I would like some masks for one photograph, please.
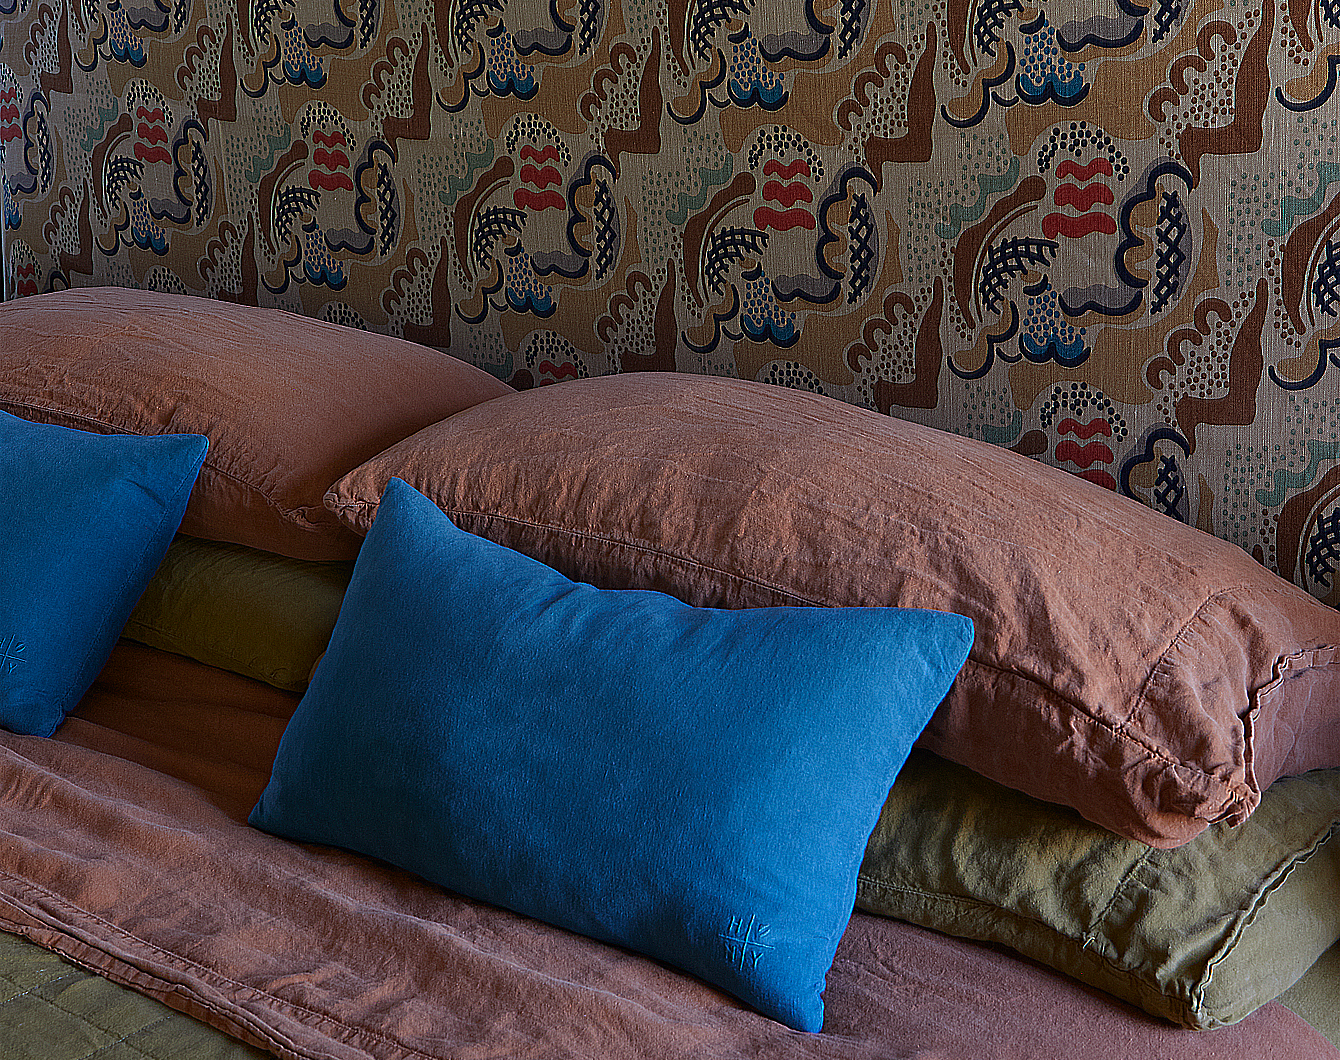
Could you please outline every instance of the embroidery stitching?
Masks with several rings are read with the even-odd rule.
[[[765,951],[770,950],[772,946],[760,940],[770,933],[770,926],[766,924],[758,924],[755,916],[751,915],[747,923],[743,917],[732,917],[726,932],[718,936],[724,942],[724,951],[727,962],[741,970],[756,968]]]
[[[0,676],[7,676],[13,673],[20,662],[24,661],[22,655],[26,646],[23,642],[18,642],[15,636],[11,635],[6,638],[0,638]]]

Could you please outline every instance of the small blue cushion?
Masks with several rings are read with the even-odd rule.
[[[765,1014],[803,1031],[821,1029],[825,978],[853,907],[858,867],[884,800],[909,750],[966,658],[973,636],[969,619],[937,612],[870,608],[697,609],[655,592],[602,590],[572,581],[534,560],[462,531],[415,489],[393,478],[361,552],[328,650],[283,737],[268,786],[250,816],[254,825],[290,838],[338,845],[391,862],[451,889],[667,961],[731,992]]]
[[[0,494],[5,500],[0,525],[0,725],[21,734],[50,736],[87,690],[105,662],[138,599],[162,559],[180,523],[209,442],[200,435],[109,436],[31,422],[0,412]]]

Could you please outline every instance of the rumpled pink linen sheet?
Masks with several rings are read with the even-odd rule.
[[[1208,1032],[1183,1031],[1009,954],[869,915],[854,916],[829,978],[825,1032],[803,1035],[757,1015],[707,985],[653,961],[457,896],[379,863],[335,850],[297,845],[257,832],[245,823],[296,697],[181,658],[123,641],[80,709],[51,740],[0,735],[0,925],[283,1057],[331,1060],[528,1060],[655,1058],[881,1060],[1093,1060],[1324,1060],[1340,1053],[1291,1011],[1272,1003],[1233,1028]]]

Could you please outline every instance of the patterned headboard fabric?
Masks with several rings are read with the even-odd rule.
[[[733,375],[804,388],[1016,449],[1084,476],[1233,541],[1323,599],[1340,603],[1340,6],[1339,0],[1039,0],[275,0],[0,0],[0,142],[3,146],[3,269],[5,297],[95,283],[171,290],[284,308],[449,349],[521,387],[577,376],[650,369]]]

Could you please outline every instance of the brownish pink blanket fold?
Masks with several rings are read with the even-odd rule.
[[[297,845],[258,832],[245,824],[295,697],[178,657],[123,642],[82,707],[52,740],[3,735],[0,744],[0,925],[283,1057],[397,1060],[712,1058],[1031,1060],[1037,1058],[1312,1060],[1340,1057],[1310,1026],[1276,1003],[1226,1031],[1190,1032],[1163,1024],[1063,977],[1010,955],[859,913],[851,922],[829,977],[825,1033],[805,1036],[758,1016],[709,986],[651,961],[443,891],[395,869],[341,851]]]

